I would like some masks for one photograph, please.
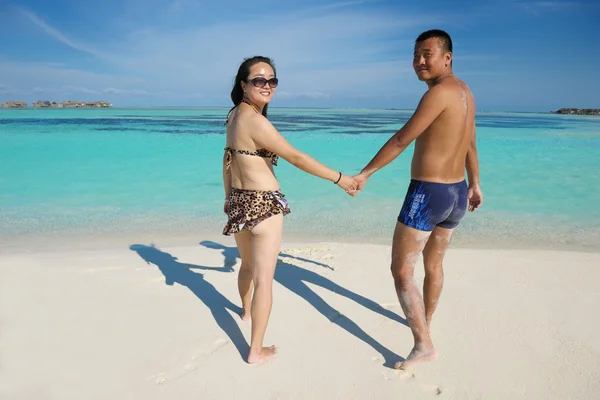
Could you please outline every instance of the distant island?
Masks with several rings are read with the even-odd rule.
[[[113,105],[105,101],[91,101],[93,102],[75,101],[70,100],[58,103],[53,101],[38,101],[32,104],[31,103],[31,108],[109,108]],[[30,107],[27,102],[21,101],[16,101],[7,101],[0,106],[0,108],[28,108]]]
[[[577,115],[600,115],[600,109],[587,109],[567,108],[561,108],[553,112],[554,113],[558,114]]]

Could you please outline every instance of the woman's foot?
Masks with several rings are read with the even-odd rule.
[[[241,319],[244,321],[249,321],[251,318],[251,314],[249,310],[243,309],[242,308]]]
[[[251,352],[248,356],[248,364],[259,365],[265,363],[274,358],[277,353],[274,345],[269,347],[263,347],[259,352],[255,353]]]

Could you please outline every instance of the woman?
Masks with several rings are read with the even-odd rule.
[[[303,171],[335,183],[351,195],[355,195],[356,184],[353,179],[325,166],[292,146],[281,136],[267,118],[268,103],[272,100],[278,81],[273,61],[266,57],[256,56],[243,61],[239,68],[231,94],[234,105],[227,117],[227,135],[223,166],[225,197],[224,211],[228,216],[228,221],[223,231],[224,235],[234,234],[242,262],[238,278],[238,287],[243,306],[242,320],[252,319],[251,342],[247,362],[251,364],[260,364],[272,358],[276,352],[275,346],[263,347],[263,341],[272,305],[272,284],[283,232],[283,218],[290,210],[284,195],[279,190],[279,185],[272,169],[281,157]]]

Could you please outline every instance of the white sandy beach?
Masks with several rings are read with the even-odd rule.
[[[236,280],[239,264],[233,238],[215,236],[213,240],[184,246],[148,247],[151,243],[132,240],[106,249],[41,250],[0,254],[0,398],[7,399],[274,399],[425,399],[433,397],[452,399],[597,399],[600,379],[600,321],[596,318],[600,304],[600,254],[559,251],[452,249],[447,254],[444,293],[433,321],[432,332],[440,359],[405,372],[391,369],[392,358],[406,356],[412,347],[412,337],[395,294],[389,268],[390,246],[284,242],[274,285],[274,304],[265,344],[279,346],[279,356],[264,366],[252,367],[244,362],[250,336],[250,324],[240,321]]]

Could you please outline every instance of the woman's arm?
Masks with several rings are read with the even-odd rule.
[[[225,194],[225,199],[228,199],[230,195],[231,189],[231,174],[229,170],[227,168],[227,153],[225,153],[223,157],[223,163],[222,167],[223,179]]]
[[[300,151],[293,147],[277,130],[267,119],[259,115],[249,117],[249,123],[253,125],[251,130],[253,133],[253,138],[259,145],[275,153],[296,167],[303,171],[318,177],[334,182],[339,181],[340,173],[324,165],[307,154]]]

